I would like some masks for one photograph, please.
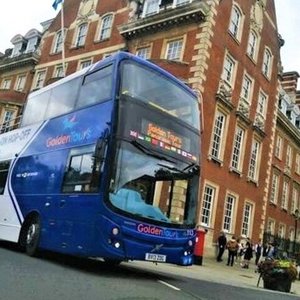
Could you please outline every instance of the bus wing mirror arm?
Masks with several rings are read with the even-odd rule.
[[[106,146],[108,140],[109,130],[107,129],[105,129],[102,133],[100,137],[98,139],[96,144],[95,155],[99,160],[103,160],[105,152]]]

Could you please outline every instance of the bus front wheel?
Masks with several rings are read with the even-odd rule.
[[[111,259],[105,258],[104,261],[105,265],[112,266],[112,267],[114,266],[118,266],[122,261],[123,260]]]
[[[37,256],[40,237],[40,227],[41,229],[40,221],[38,216],[33,216],[26,222],[25,229],[23,232],[23,239],[24,243],[25,251],[29,256]]]

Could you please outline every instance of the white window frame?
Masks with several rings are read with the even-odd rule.
[[[23,75],[19,75],[17,78],[15,85],[15,90],[21,92],[24,90],[26,81],[26,76],[24,73]]]
[[[256,61],[257,57],[257,52],[258,54],[257,48],[258,50],[258,44],[259,42],[257,33],[253,30],[250,30],[249,35],[247,49],[247,54],[252,60]]]
[[[222,74],[221,78],[232,88],[234,84],[234,80],[236,67],[237,65],[236,61],[232,56],[227,53],[224,58],[224,61]]]
[[[248,178],[256,182],[258,181],[259,167],[259,160],[261,148],[261,143],[257,140],[254,138],[252,142],[249,165]]]
[[[262,67],[262,71],[263,75],[269,79],[270,79],[272,71],[272,64],[273,56],[271,51],[269,50],[271,49],[266,48],[264,51]]]
[[[34,84],[34,89],[38,89],[43,87],[44,85],[44,84],[46,77],[46,70],[38,70],[36,73]]]
[[[177,38],[179,39],[169,40],[167,43],[166,51],[165,56],[166,59],[171,60],[179,61],[182,60],[183,55],[184,39],[182,38]]]
[[[289,191],[290,184],[289,183],[287,180],[284,180],[283,183],[282,191],[281,204],[281,208],[287,210],[288,205]]]
[[[37,37],[33,37],[35,38],[32,38],[28,40],[25,53],[30,53],[35,51],[37,44]]]
[[[114,16],[112,15],[114,14],[110,13],[102,17],[100,29],[99,38],[100,41],[106,40],[110,38],[111,36],[113,21]]]
[[[286,167],[289,169],[291,169],[292,165],[293,151],[293,150],[291,146],[292,145],[287,145],[286,158]]]
[[[214,123],[214,127],[212,133],[211,143],[210,156],[215,159],[220,160],[221,160],[221,157],[223,149],[223,140],[224,136],[227,117],[224,113],[218,110],[217,109]]]
[[[173,3],[173,7],[183,6],[184,5],[188,4],[192,2],[192,0],[174,0]]]
[[[295,172],[298,174],[300,174],[300,154],[298,153],[296,153],[295,164]]]
[[[88,23],[83,23],[79,25],[77,29],[77,33],[75,45],[76,47],[80,47],[84,46],[86,38],[88,31]]]
[[[209,227],[212,225],[213,206],[214,206],[216,194],[216,188],[213,186],[209,184],[206,184],[203,190],[203,198],[201,212],[200,221],[201,225]]]
[[[271,185],[270,198],[270,202],[274,204],[277,204],[278,200],[279,190],[279,175],[275,173],[273,173]]]
[[[240,172],[242,171],[242,154],[244,146],[245,136],[245,131],[242,127],[238,126],[237,125],[235,132],[233,144],[232,158],[231,161],[231,168]]]
[[[92,60],[90,57],[89,59],[85,59],[78,62],[78,70],[81,70],[88,67],[92,65]]]
[[[145,46],[147,47],[142,47],[137,49],[136,52],[136,56],[137,56],[144,59],[148,59],[150,58],[151,48],[150,46]]]
[[[62,52],[63,42],[63,37],[62,30],[60,30],[57,32],[56,33],[54,41],[54,44],[52,53],[54,53],[54,54]]]
[[[234,4],[232,8],[231,13],[230,21],[228,30],[233,37],[239,41],[240,41],[241,37],[242,30],[243,24],[243,14],[241,10],[238,6],[237,4]]]
[[[265,121],[266,117],[268,102],[268,98],[266,94],[264,92],[260,91],[259,93],[258,100],[257,108],[257,112]]]
[[[64,77],[64,72],[63,67],[62,65],[59,65],[55,66],[55,69],[53,74],[53,78],[59,78]]]
[[[286,234],[286,228],[285,224],[280,223],[278,227],[278,236],[282,239],[284,239]]]
[[[289,241],[290,239],[289,251],[292,252],[293,250],[293,245],[295,234],[295,228],[290,228],[289,233]]]
[[[253,80],[249,75],[245,74],[244,75],[242,83],[241,92],[240,98],[241,96],[241,101],[247,106],[249,107],[252,101],[251,100],[252,96],[253,84]]]
[[[249,203],[250,202],[245,202],[243,213],[242,225],[241,234],[244,237],[249,237],[250,235],[251,229],[251,225],[253,214],[253,204]]]
[[[10,131],[10,127],[13,126],[9,123],[14,119],[14,111],[10,110],[5,110],[3,116],[2,126],[1,129],[1,133],[5,132]]]
[[[10,89],[12,81],[10,78],[6,78],[2,80],[1,89],[8,90]]]
[[[21,51],[23,44],[24,43],[20,42],[16,44],[15,44],[12,52],[11,57],[15,57],[20,55],[21,53]]]
[[[282,158],[283,142],[283,138],[278,134],[276,138],[275,151],[275,156],[281,160]]]
[[[276,224],[274,219],[269,218],[267,222],[267,231],[269,234],[274,235],[275,233],[275,224]]]
[[[223,230],[228,233],[233,232],[233,226],[234,214],[236,203],[236,198],[235,196],[231,194],[227,194],[226,196],[225,203],[224,215],[223,224]]]
[[[145,0],[143,8],[142,17],[147,17],[158,13],[160,9],[161,0]]]
[[[291,210],[290,210],[292,214],[294,214],[296,209],[298,209],[298,202],[299,196],[299,192],[298,187],[297,189],[294,185],[292,193],[291,206]]]

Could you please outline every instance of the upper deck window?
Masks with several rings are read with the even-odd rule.
[[[200,127],[198,102],[197,102],[196,97],[191,94],[167,76],[135,64],[127,62],[123,64],[122,71],[122,75],[121,92],[134,98],[142,101],[183,121],[197,129]]]
[[[67,113],[79,108],[95,104],[109,99],[112,93],[113,77],[113,66],[112,64],[85,76],[82,84],[82,77],[78,76],[70,80],[68,80],[51,88],[47,88],[32,94],[28,98],[22,121],[22,126],[28,125]]]

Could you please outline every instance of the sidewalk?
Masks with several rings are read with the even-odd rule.
[[[129,263],[131,264],[141,266],[145,269],[156,272],[160,272],[179,275],[197,279],[229,285],[247,288],[263,289],[263,280],[261,279],[258,288],[257,284],[259,276],[259,273],[255,273],[256,268],[253,262],[249,265],[249,269],[242,269],[239,263],[234,265],[233,267],[226,265],[226,259],[223,260],[223,262],[218,262],[214,259],[210,258],[203,258],[203,266],[195,265],[187,267],[167,264],[157,264],[146,262],[139,262],[135,261]],[[300,280],[296,280],[296,281],[292,283],[291,293],[295,295],[300,295]]]

